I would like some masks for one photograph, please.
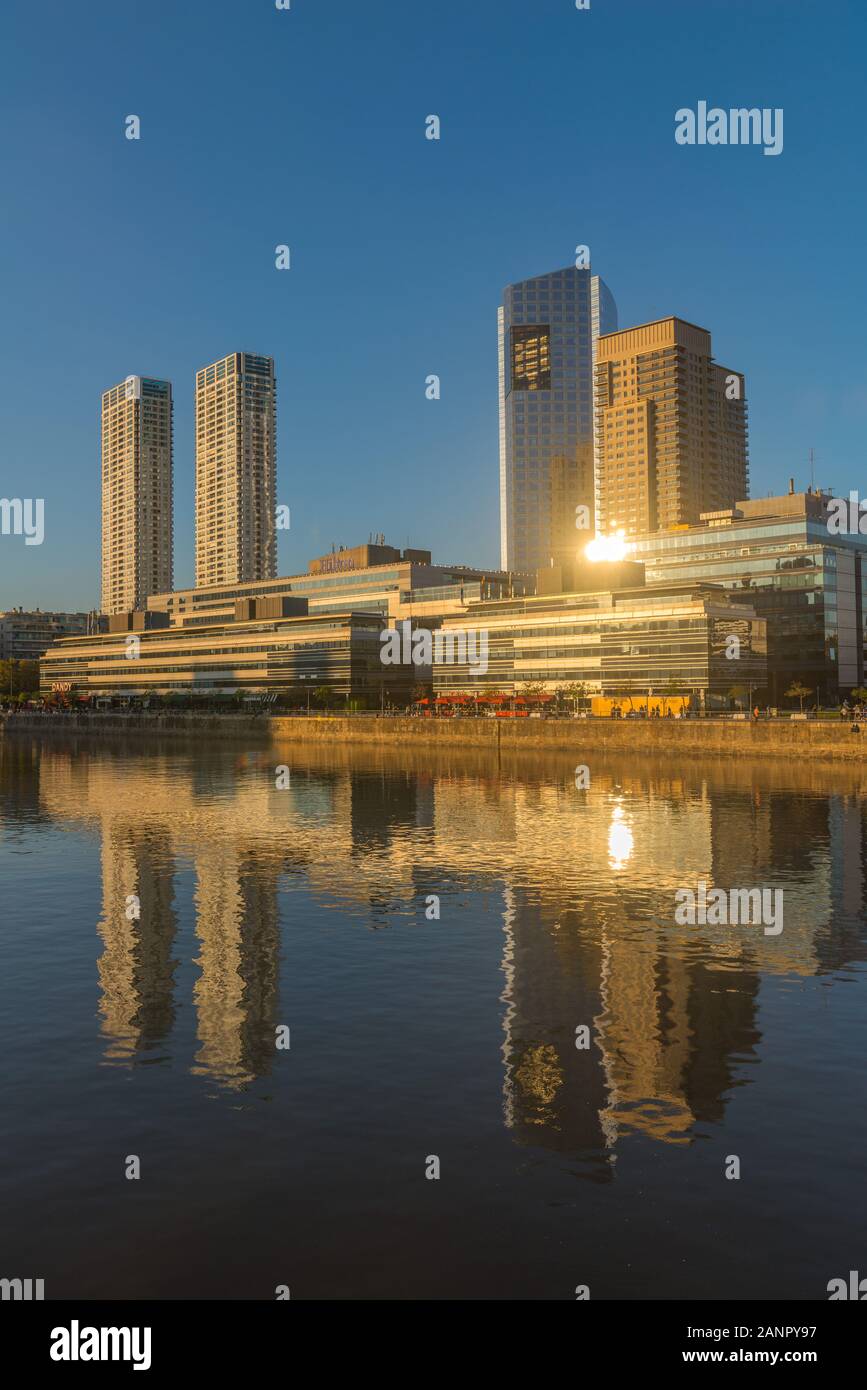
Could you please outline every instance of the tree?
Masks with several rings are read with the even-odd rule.
[[[28,660],[7,659],[0,662],[0,698],[17,698],[22,695],[29,696],[38,694],[40,683],[40,670],[38,661]]]
[[[527,700],[537,700],[546,693],[544,682],[526,682],[517,693]]]
[[[795,680],[784,693],[787,698],[798,698],[800,702],[800,709],[803,713],[803,700],[812,693],[811,689],[807,687],[797,680]]]
[[[568,683],[558,688],[556,692],[559,699],[562,695],[563,700],[573,700],[576,710],[587,700],[589,693],[589,688],[585,682],[581,681]]]
[[[326,709],[330,706],[334,694],[329,686],[320,686],[315,689],[312,696],[314,703],[321,708]]]
[[[727,692],[727,697],[732,700],[740,706],[742,702],[743,697],[748,694],[748,690],[746,686],[742,684],[734,684]]]
[[[19,664],[18,678],[16,682],[16,687],[25,692],[32,694],[38,693],[40,685],[40,668],[38,660],[22,660]]]
[[[867,703],[867,687],[857,687],[852,689],[851,693],[851,697],[854,702],[858,704],[862,704]]]

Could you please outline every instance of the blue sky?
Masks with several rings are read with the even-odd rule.
[[[747,374],[753,495],[809,482],[809,448],[816,449],[816,484],[862,489],[867,399],[864,82],[867,6],[856,0],[593,0],[587,13],[568,0],[294,0],[286,13],[269,0],[39,0],[9,0],[3,21],[0,66],[2,200],[0,204],[0,496],[45,498],[44,545],[0,535],[0,604],[82,609],[99,603],[99,393],[131,373],[171,378],[175,395],[175,584],[193,582],[194,371],[236,348],[274,355],[278,374],[278,500],[292,507],[292,531],[280,535],[279,572],[292,573],[333,542],[352,545],[381,530],[390,542],[431,547],[438,562],[498,564],[496,312],[504,284],[571,263],[581,242],[617,299],[621,327],[674,312],[711,330],[716,359]],[[681,147],[674,142],[674,111],[705,100],[712,105],[784,108],[784,153],[773,158],[752,147]],[[425,116],[436,112],[443,125],[439,143],[424,139]],[[292,270],[274,269],[276,244],[291,246]],[[442,400],[425,400],[427,374],[441,376]],[[124,139],[126,115],[141,117],[141,141]]]

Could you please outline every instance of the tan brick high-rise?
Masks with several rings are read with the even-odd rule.
[[[276,384],[273,359],[248,353],[233,353],[199,371],[196,378],[196,586],[253,581],[276,577]]]
[[[172,471],[172,391],[170,382],[131,375],[102,395],[101,443],[102,463],[102,550],[101,605],[103,613],[113,614],[144,607],[148,596],[173,588],[172,547]]]
[[[708,331],[673,317],[598,337],[595,377],[595,402],[598,455],[596,486],[597,531],[602,534],[622,530],[628,535],[698,523],[701,514],[729,508],[748,494],[748,451],[744,376],[714,363]]]

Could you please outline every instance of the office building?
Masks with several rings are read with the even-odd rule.
[[[172,560],[173,522],[172,388],[170,382],[131,375],[102,394],[101,444],[102,490],[102,568],[101,611],[110,614],[143,606],[149,595],[172,587],[173,578]]]
[[[276,384],[273,359],[239,351],[201,369],[196,375],[196,495],[195,580],[197,586],[265,580],[276,577]]]
[[[273,693],[301,695],[326,687],[332,696],[352,697],[374,707],[385,697],[408,699],[417,673],[412,666],[389,666],[380,661],[382,620],[377,615],[347,611],[312,617],[303,612],[304,603],[290,610],[270,606],[280,601],[267,600],[264,607],[244,607],[250,600],[239,600],[238,616],[194,629],[169,626],[164,614],[135,615],[149,620],[129,628],[121,614],[115,620],[117,630],[85,637],[63,639],[53,645],[40,662],[40,688],[44,695],[59,685],[76,700],[83,696],[104,695],[141,698],[151,694],[187,693],[206,696]],[[163,626],[153,623],[162,616]]]
[[[617,327],[616,304],[606,284],[589,270],[570,267],[506,287],[498,316],[501,569],[529,572],[574,549],[576,536],[589,539],[593,534],[595,487],[593,377],[597,339]],[[576,532],[576,516],[584,524]]]
[[[595,373],[595,398],[597,431],[598,533],[607,534],[622,530],[626,536],[698,523],[701,513],[732,507],[738,498],[748,496],[747,417],[743,376],[712,361],[710,333],[678,318],[672,317],[599,337]]]
[[[448,615],[465,612],[469,603],[533,592],[534,577],[482,571],[471,567],[432,565],[430,550],[391,548],[381,538],[364,546],[336,549],[311,561],[306,575],[227,586],[211,586],[151,596],[146,609],[112,615],[106,631],[53,645],[41,664],[42,691],[57,683],[67,686],[73,698],[95,694],[140,697],[148,693],[282,693],[296,696],[320,687],[376,707],[384,697],[407,700],[415,684],[430,678],[429,668],[412,665],[389,666],[380,660],[380,631],[408,620],[412,627],[437,628]]]
[[[463,611],[469,601],[533,592],[534,577],[461,566],[432,565],[429,550],[395,548],[382,541],[349,548],[341,547],[310,561],[306,574],[242,584],[213,585],[152,596],[147,605],[150,611],[167,613],[173,625],[193,627],[233,617],[237,600],[291,597],[305,597],[311,614],[352,610],[380,615],[392,624],[400,620],[423,620],[426,625],[436,625],[445,615]]]
[[[744,602],[768,621],[769,703],[783,708],[798,704],[784,693],[796,681],[810,689],[809,703],[829,704],[850,695],[852,689],[864,684],[867,599],[867,537],[856,531],[839,535],[829,524],[830,494],[812,491],[796,493],[792,482],[789,495],[738,501],[734,508],[704,516],[696,526],[638,537],[631,549],[631,558],[644,563],[648,582],[702,581],[722,586],[734,600]]]
[[[738,602],[722,588],[692,580],[647,584],[641,581],[641,565],[602,567],[594,584],[591,565],[571,575],[571,583],[587,585],[585,589],[469,605],[466,614],[447,619],[442,626],[443,647],[458,655],[473,645],[460,634],[485,633],[488,656],[485,671],[474,670],[471,661],[447,660],[433,665],[434,694],[489,690],[516,695],[528,684],[553,692],[560,686],[583,683],[597,713],[605,713],[614,702],[629,707],[689,704],[704,711],[731,707],[729,692],[736,680],[763,691],[767,680],[767,624],[750,606]],[[736,663],[727,658],[731,637],[738,638],[740,657]]]

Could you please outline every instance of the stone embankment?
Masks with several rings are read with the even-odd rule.
[[[756,722],[719,718],[682,720],[541,719],[423,718],[372,714],[345,716],[285,716],[175,712],[110,712],[49,715],[25,712],[7,715],[0,723],[2,730],[49,736],[66,733],[127,736],[150,735],[292,742],[303,744],[357,744],[405,747],[470,748],[490,752],[579,750],[678,758],[686,754],[733,757],[841,760],[867,760],[867,724],[860,733],[852,732],[850,720],[763,719]]]

